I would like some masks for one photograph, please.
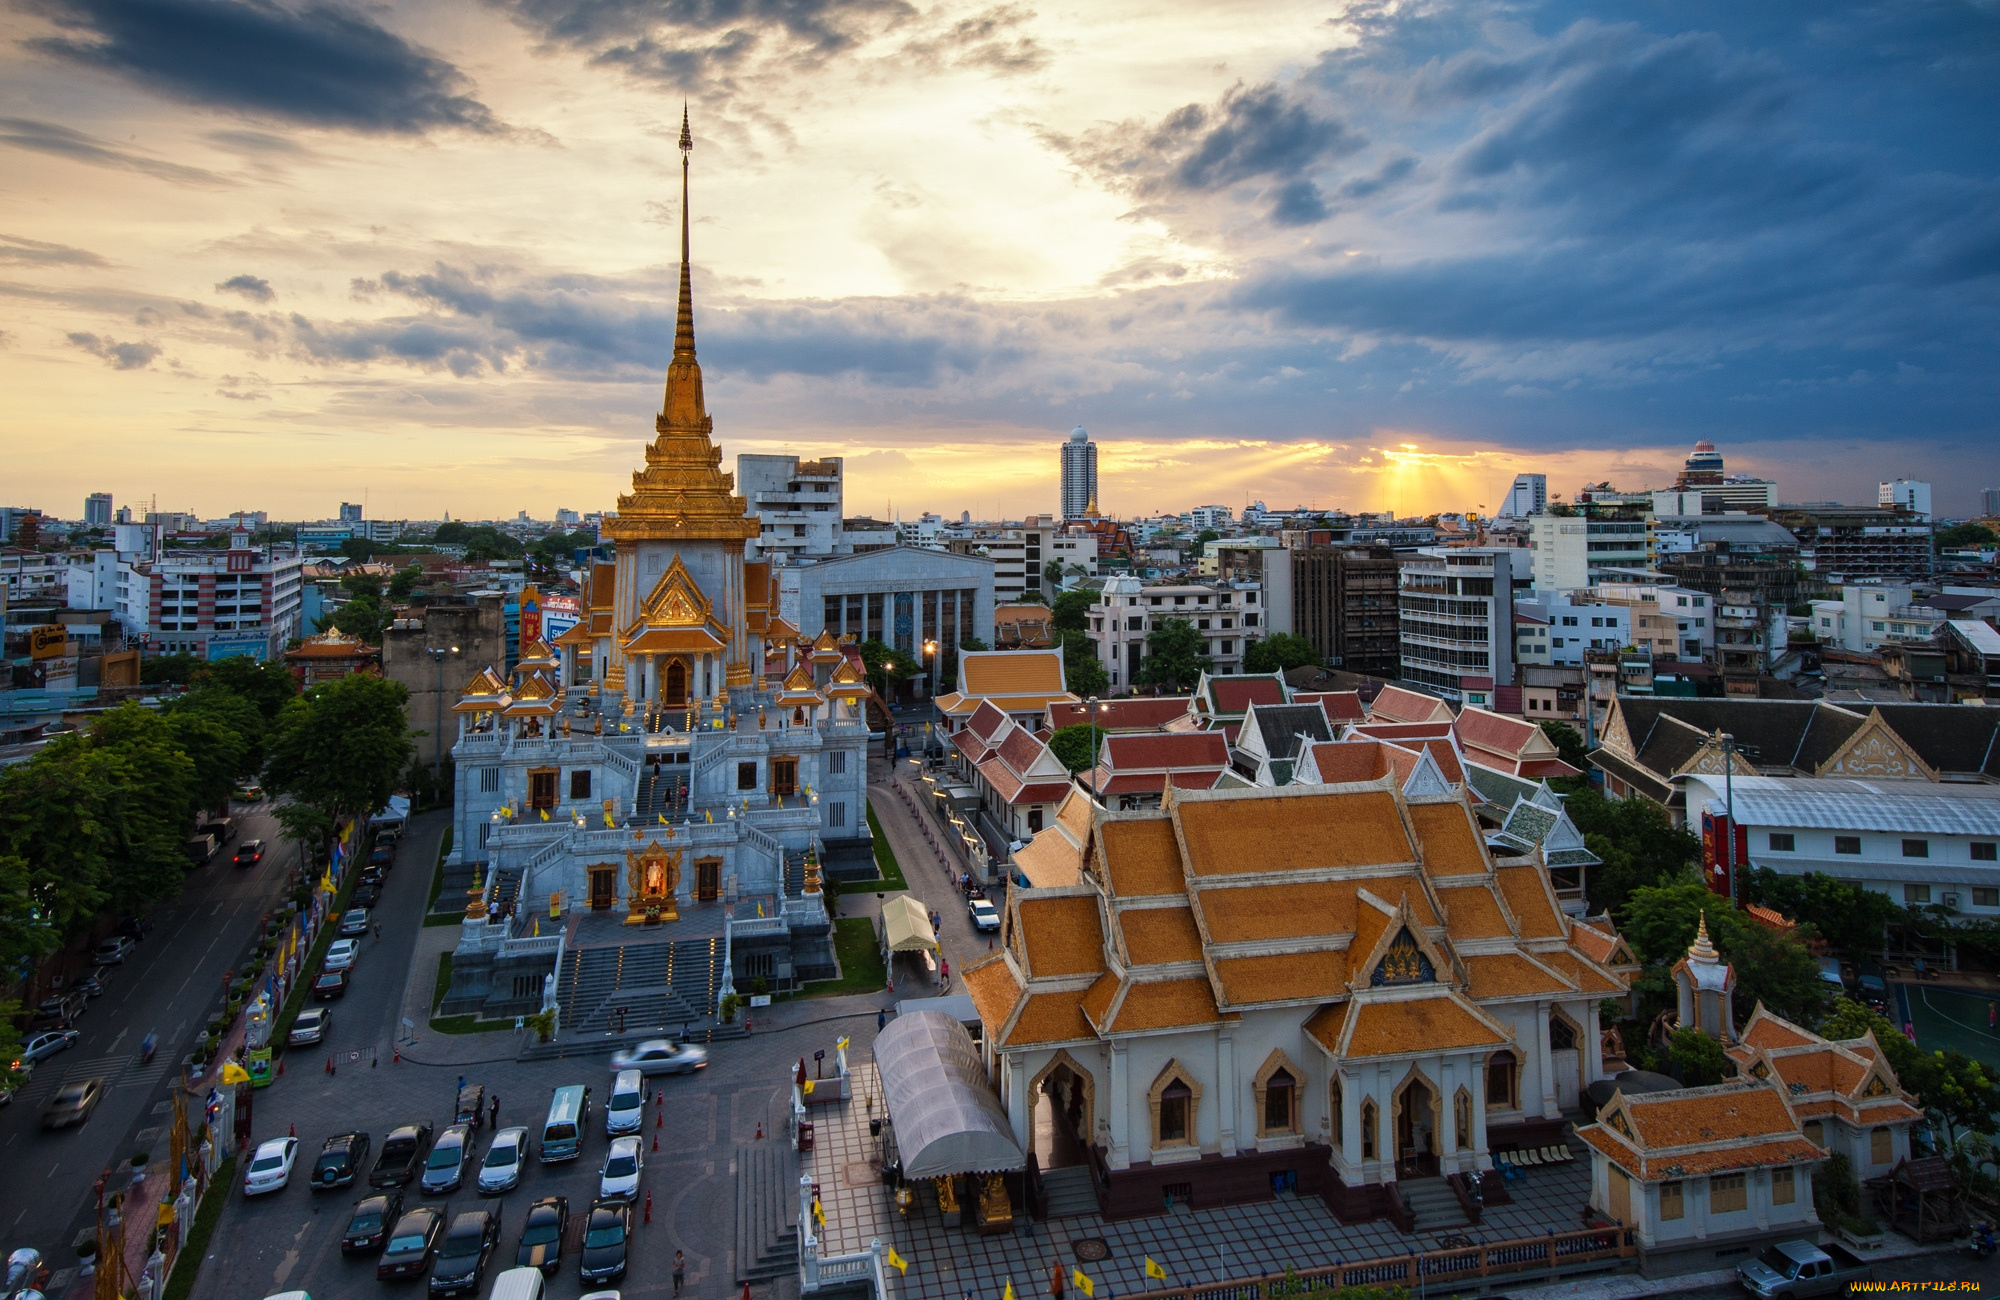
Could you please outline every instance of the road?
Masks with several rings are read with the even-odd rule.
[[[151,913],[147,935],[123,964],[101,974],[106,989],[77,1024],[82,1038],[69,1050],[41,1062],[35,1074],[0,1116],[0,1215],[0,1250],[33,1245],[59,1270],[76,1262],[70,1246],[78,1231],[94,1222],[93,1180],[109,1166],[126,1162],[137,1150],[165,1153],[172,1076],[204,1021],[219,1009],[225,973],[240,962],[261,920],[285,892],[296,859],[294,847],[282,842],[269,805],[237,805],[238,836],[208,865],[191,870],[180,899]],[[44,1133],[39,1126],[42,1104],[62,1082],[98,1075],[108,1079],[107,1096],[83,1126]],[[228,858],[244,839],[265,839],[269,850],[256,868],[236,869]],[[139,1064],[140,1043],[149,1031],[158,1034],[159,1050],[150,1065]]]

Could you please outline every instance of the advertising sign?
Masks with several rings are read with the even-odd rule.
[[[43,660],[63,656],[67,645],[67,629],[60,625],[51,624],[34,627],[29,634],[30,655],[33,660]]]
[[[523,587],[519,600],[520,618],[520,640],[523,647],[534,641],[541,640],[543,636],[541,595],[534,585],[530,584]]]

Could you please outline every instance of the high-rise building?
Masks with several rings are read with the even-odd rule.
[[[339,523],[358,523],[362,521],[363,515],[363,505],[343,502],[339,508]]]
[[[1695,445],[1675,483],[1675,489],[1683,493],[1700,492],[1703,502],[1702,513],[1714,513],[1725,510],[1750,510],[1773,507],[1777,504],[1776,482],[1747,475],[1725,473],[1724,459],[1712,442],[1703,438]],[[1689,513],[1684,503],[1669,505],[1668,513]],[[1661,512],[1661,503],[1655,502],[1656,513]]]
[[[1980,513],[1982,517],[1991,517],[2000,516],[2000,488],[1987,488],[1980,491]]]
[[[1079,425],[1072,430],[1061,451],[1061,516],[1065,521],[1099,514],[1097,450],[1084,427]]]
[[[1497,513],[1500,518],[1526,518],[1542,514],[1547,506],[1547,478],[1544,473],[1518,474],[1507,492]]]
[[[1926,520],[1932,517],[1932,489],[1929,483],[1905,479],[1880,482],[1878,486],[1878,505],[1900,507]]]
[[[1497,688],[1515,685],[1513,591],[1518,577],[1525,583],[1528,558],[1516,549],[1434,547],[1400,558],[1401,679],[1463,706],[1492,708]]]
[[[112,494],[107,492],[99,492],[88,495],[85,502],[84,519],[86,526],[95,528],[111,526],[113,520],[114,507]]]
[[[1394,551],[1383,543],[1352,546],[1311,546],[1289,550],[1292,577],[1292,632],[1306,638],[1327,662],[1352,672],[1394,678],[1399,669],[1398,564]]]
[[[1534,586],[1545,591],[1564,591],[1612,579],[1611,569],[1648,570],[1653,557],[1648,524],[1643,520],[1545,514],[1533,518],[1530,546]]]
[[[736,484],[759,522],[759,535],[746,544],[746,557],[753,560],[782,556],[781,562],[797,563],[837,554],[852,554],[854,547],[843,542],[844,461],[836,456],[802,460],[798,455],[738,455]]]

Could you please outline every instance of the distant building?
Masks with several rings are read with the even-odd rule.
[[[212,661],[241,655],[262,660],[275,659],[293,637],[301,634],[302,559],[289,548],[252,549],[247,531],[233,532],[228,550],[166,550],[156,561],[118,559],[131,575],[122,585],[128,603],[119,616],[130,632],[143,632],[150,638],[149,651],[167,654],[189,654]]]
[[[1491,707],[1496,688],[1514,686],[1514,587],[1527,582],[1528,557],[1508,548],[1427,548],[1400,560],[1399,611],[1401,630],[1401,677],[1464,707]]]
[[[445,751],[455,742],[457,729],[454,709],[470,682],[489,666],[503,676],[511,671],[503,595],[493,592],[457,603],[440,603],[424,606],[420,617],[395,620],[384,632],[380,664],[382,674],[404,685],[410,694],[405,709],[420,766],[434,766],[439,756],[441,739]]]
[[[927,682],[944,660],[970,638],[994,644],[994,565],[989,559],[926,548],[899,545],[861,553],[827,557],[808,564],[778,566],[779,613],[809,641],[822,633],[881,641],[925,665]],[[925,654],[926,643],[936,644],[931,656]]]
[[[1713,513],[1724,509],[1748,510],[1774,506],[1777,501],[1776,482],[1743,475],[1726,473],[1723,456],[1708,439],[1697,442],[1676,479],[1674,490],[1681,493],[1700,492],[1703,503],[1699,513]],[[1670,504],[1665,510],[1656,500],[1655,513],[1698,513],[1686,509],[1685,503]]]
[[[1593,585],[1610,577],[1613,569],[1649,569],[1653,558],[1650,529],[1644,520],[1545,514],[1536,515],[1531,521],[1530,546],[1534,585],[1541,590],[1565,590]]]
[[[1394,678],[1399,672],[1398,566],[1394,551],[1384,544],[1349,546],[1317,545],[1290,550],[1292,631],[1308,640],[1325,661],[1351,672]]]
[[[1980,490],[1979,499],[1979,511],[1981,516],[1987,518],[2000,517],[2000,488],[1988,488]]]
[[[1099,513],[1097,447],[1089,439],[1086,429],[1080,425],[1073,429],[1061,450],[1061,516],[1065,521],[1094,516]]]
[[[1214,577],[1237,588],[1254,583],[1263,592],[1264,616],[1261,621],[1262,635],[1294,632],[1294,579],[1292,553],[1281,546],[1275,538],[1260,537],[1221,540],[1209,543],[1206,549],[1214,561]]]
[[[306,638],[295,647],[284,652],[283,659],[301,688],[306,689],[355,673],[372,670],[380,659],[381,651],[356,637],[343,633],[334,625],[324,633]]]
[[[1787,507],[1770,512],[1770,518],[1791,532],[1797,541],[1800,561],[1825,583],[1869,579],[1910,580],[1930,577],[1934,567],[1932,520],[1901,506],[1853,507],[1832,505],[1805,507]]]
[[[1229,527],[1233,521],[1232,512],[1227,505],[1206,505],[1194,508],[1188,512],[1189,525],[1197,531],[1210,530],[1220,531]]]
[[[1050,515],[1035,515],[1019,523],[977,527],[970,536],[948,538],[946,548],[957,554],[988,557],[994,562],[993,581],[994,600],[999,604],[1018,603],[1027,592],[1038,592],[1051,601],[1054,595],[1044,577],[1049,561],[1060,562],[1066,570],[1073,565],[1090,577],[1096,574],[1096,537],[1091,534],[1066,533],[1060,523]]]
[[[338,518],[340,523],[357,524],[362,522],[364,508],[362,504],[344,502],[340,504]]]
[[[759,522],[759,535],[746,544],[746,557],[752,560],[777,557],[780,563],[795,563],[814,558],[850,553],[853,549],[842,545],[844,466],[841,456],[804,460],[794,455],[738,455],[736,485]]]
[[[91,493],[86,499],[84,511],[84,522],[88,527],[103,528],[111,526],[113,521],[114,507],[112,494],[107,492]]]
[[[1925,520],[1930,520],[1932,516],[1932,489],[1929,483],[1905,479],[1878,483],[1878,505],[1902,509]]]
[[[1538,473],[1517,475],[1504,496],[1497,515],[1507,518],[1527,518],[1542,514],[1547,504],[1547,475]]]
[[[1190,622],[1212,662],[1214,675],[1238,674],[1249,643],[1264,636],[1266,608],[1261,589],[1254,584],[1203,583],[1145,585],[1137,577],[1113,576],[1103,582],[1098,605],[1090,611],[1089,635],[1099,662],[1105,667],[1112,693],[1128,693],[1135,684],[1150,631],[1163,619],[1180,618]]]

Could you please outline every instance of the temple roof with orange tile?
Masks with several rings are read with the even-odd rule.
[[[1186,845],[1189,867],[1198,876],[1305,870],[1412,862],[1416,858],[1392,794],[1386,791],[1290,794],[1284,791],[1239,798],[1190,797],[1176,802],[1174,813]]]
[[[1452,939],[1460,941],[1488,938],[1511,938],[1513,933],[1490,886],[1483,881],[1461,887],[1437,889],[1437,898],[1446,910],[1446,930]]]
[[[965,652],[960,659],[960,678],[964,695],[978,697],[1036,695],[1059,697],[1067,693],[1063,681],[1061,653],[1052,649],[1002,652]]]
[[[1081,894],[1049,897],[1021,897],[1016,900],[1025,947],[1030,978],[1090,974],[1103,970],[1103,940],[1097,899],[1094,895]]]
[[[1214,956],[1212,965],[1223,992],[1221,1002],[1233,1008],[1265,1003],[1292,1001],[1324,1001],[1347,993],[1348,952],[1340,950],[1311,950],[1241,956]]]
[[[1535,954],[1536,959],[1571,981],[1583,992],[1589,994],[1621,994],[1627,991],[1623,984],[1592,966],[1572,950],[1564,948]]]
[[[1510,866],[1496,868],[1495,877],[1523,938],[1563,936],[1563,922],[1548,890],[1544,873],[1535,866]]]
[[[1199,962],[1203,956],[1201,939],[1190,908],[1183,906],[1168,907],[1129,907],[1119,910],[1118,920],[1126,951],[1132,965],[1151,965],[1181,962]]]
[[[1656,1182],[1822,1160],[1826,1153],[1801,1136],[1775,1138],[1766,1142],[1701,1151],[1682,1151],[1663,1156],[1644,1156],[1616,1139],[1598,1124],[1579,1129],[1577,1135],[1641,1182]]]
[[[1530,958],[1517,952],[1462,956],[1468,979],[1468,994],[1476,1000],[1542,995],[1558,995],[1574,992],[1573,985]]]
[[[1130,983],[1119,1002],[1109,1029],[1115,1032],[1131,1032],[1211,1024],[1222,1019],[1209,981],[1202,977]]]
[[[1081,1010],[1087,989],[1030,993],[1015,1022],[1006,1033],[1001,1045],[1010,1046],[1040,1045],[1094,1039],[1097,1035]]]
[[[989,1037],[996,1037],[1009,1018],[1022,990],[1002,952],[989,957],[965,969],[962,974],[966,992],[971,998]]]
[[[1423,722],[1435,720],[1449,720],[1450,714],[1449,706],[1441,699],[1395,686],[1385,686],[1370,704],[1370,717],[1392,722]]]
[[[1445,877],[1485,873],[1489,864],[1483,843],[1474,828],[1469,811],[1461,801],[1447,803],[1413,804],[1408,806],[1408,814],[1422,850],[1424,864],[1432,875]]]
[[[1104,820],[1099,827],[1103,851],[1103,860],[1112,892],[1121,898],[1184,893],[1185,881],[1172,823],[1166,816],[1130,820]]]
[[[1343,1054],[1352,1059],[1505,1045],[1510,1041],[1506,1034],[1458,997],[1446,991],[1418,998],[1374,999],[1356,1002],[1346,1028]]]
[[[1384,877],[1341,881],[1304,881],[1280,884],[1201,888],[1193,893],[1194,903],[1211,942],[1221,944],[1352,935],[1364,928],[1363,914],[1372,914],[1379,926],[1381,914],[1358,897],[1363,888],[1392,906],[1407,892],[1418,925],[1436,925],[1436,918],[1425,895],[1409,877]]]

